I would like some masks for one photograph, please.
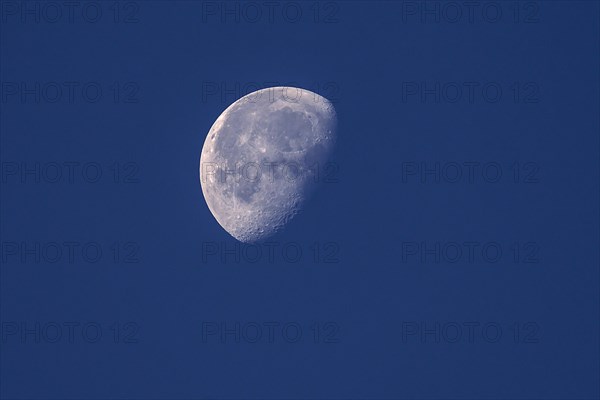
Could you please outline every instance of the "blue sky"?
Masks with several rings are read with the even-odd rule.
[[[0,2],[1,154],[1,396],[14,398],[598,398],[599,89],[598,2],[477,3],[473,9],[442,2],[412,2],[285,2],[272,9],[261,3],[183,1],[103,2],[53,8],[38,2]],[[202,196],[198,173],[200,151],[211,124],[229,104],[252,90],[289,84],[317,92],[334,102],[339,120],[338,141],[328,176],[302,214],[268,245],[244,248],[215,222]]]

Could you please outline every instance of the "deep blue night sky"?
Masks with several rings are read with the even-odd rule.
[[[599,3],[591,1],[493,2],[448,2],[379,1],[250,3],[197,1],[168,1],[43,3],[1,0],[0,4],[1,284],[0,398],[356,398],[520,398],[599,398],[599,72]],[[271,248],[242,246],[218,225],[202,197],[198,171],[201,148],[212,123],[229,104],[253,89],[288,84],[314,91],[334,101],[339,118],[339,139],[328,181],[323,182],[304,211],[271,241]]]

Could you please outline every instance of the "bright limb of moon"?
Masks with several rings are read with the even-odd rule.
[[[251,243],[267,238],[285,226],[290,219],[296,215],[319,180],[324,165],[328,160],[336,140],[337,118],[333,105],[325,98],[308,90],[292,87],[272,87],[250,93],[230,105],[217,119],[211,128],[204,143],[200,160],[200,177],[203,195],[211,212],[220,225],[235,238],[242,242]]]

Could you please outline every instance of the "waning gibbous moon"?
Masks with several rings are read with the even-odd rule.
[[[253,92],[232,103],[214,122],[204,143],[200,160],[200,177],[203,195],[211,212],[220,225],[231,235],[241,242],[250,243],[268,238],[286,225],[298,212],[319,180],[324,165],[328,160],[336,140],[337,120],[335,109],[329,100],[308,90],[292,87],[272,87]]]

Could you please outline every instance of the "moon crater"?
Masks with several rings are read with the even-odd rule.
[[[227,232],[240,241],[250,243],[268,238],[281,229],[298,213],[318,182],[336,141],[337,117],[333,105],[325,98],[308,90],[290,87],[273,87],[250,93],[230,105],[217,119],[209,131],[202,150],[200,161],[200,177],[203,194],[209,208],[216,220]]]

